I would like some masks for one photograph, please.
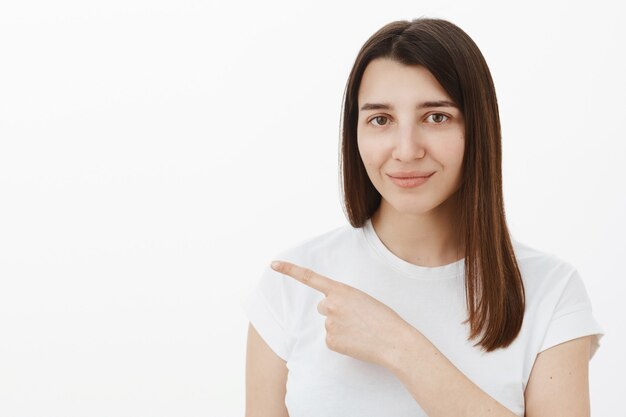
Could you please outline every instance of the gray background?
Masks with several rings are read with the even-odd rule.
[[[585,281],[596,316],[607,333],[590,365],[592,414],[605,416],[622,414],[623,376],[626,372],[624,277],[626,192],[625,119],[624,6],[617,1],[571,2],[357,1],[239,2],[117,0],[111,1],[4,1],[0,7],[0,416],[242,416],[245,402],[245,349],[247,321],[240,304],[274,254],[296,243],[347,223],[340,205],[337,158],[341,99],[348,73],[359,48],[372,33],[389,21],[423,16],[445,18],[462,27],[479,45],[492,71],[501,110],[504,160],[503,171],[507,216],[512,235],[527,244],[555,254],[577,266]]]

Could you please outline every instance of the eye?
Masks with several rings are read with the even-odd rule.
[[[435,124],[442,124],[450,118],[446,115],[441,113],[431,113],[427,118],[427,120],[432,117],[431,121],[432,120]]]
[[[387,124],[388,122],[388,117],[386,116],[382,116],[378,115],[380,116],[376,116],[371,119],[370,119],[368,123],[370,123],[375,120],[376,120],[376,123],[373,125],[376,126],[383,126]],[[381,118],[382,120],[385,123],[381,123]]]

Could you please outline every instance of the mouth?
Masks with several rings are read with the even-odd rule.
[[[401,173],[387,174],[389,177],[397,179],[407,179],[424,178],[428,178],[434,174],[434,172],[430,172],[432,173]]]
[[[399,177],[388,175],[391,181],[397,186],[405,189],[417,187],[427,182],[432,175],[434,175],[434,171],[432,174],[421,176],[407,176]]]

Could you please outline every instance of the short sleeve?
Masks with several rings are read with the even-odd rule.
[[[289,358],[293,339],[289,332],[286,318],[288,314],[286,310],[284,283],[284,277],[268,266],[264,270],[254,289],[250,291],[242,302],[243,309],[251,324],[271,349],[286,362]]]
[[[593,357],[600,344],[600,340],[603,336],[604,332],[602,328],[596,320],[592,313],[591,303],[583,281],[577,270],[574,270],[563,290],[554,311],[545,335],[539,352],[564,342],[588,335],[593,335],[591,351],[589,360]]]

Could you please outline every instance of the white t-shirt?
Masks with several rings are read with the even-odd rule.
[[[535,358],[539,352],[566,341],[588,335],[595,335],[590,359],[594,354],[604,333],[592,314],[591,304],[581,277],[573,266],[553,255],[536,250],[513,239],[512,243],[525,286],[526,308],[521,332],[513,343],[506,348],[487,353],[472,345],[478,340],[468,341],[469,324],[461,324],[467,318],[464,275],[464,259],[438,267],[417,266],[399,258],[384,245],[368,220],[362,228],[354,228],[348,224],[300,243],[272,258],[289,261],[359,289],[387,305],[423,334],[465,375],[487,393],[520,417],[524,415],[524,392]],[[317,304],[324,298],[324,294],[271,269],[268,264],[256,286],[241,303],[250,322],[273,351],[286,362],[288,372],[285,403],[291,417],[334,417],[427,416],[396,376],[386,368],[332,351],[326,345],[325,317],[317,312]]]

